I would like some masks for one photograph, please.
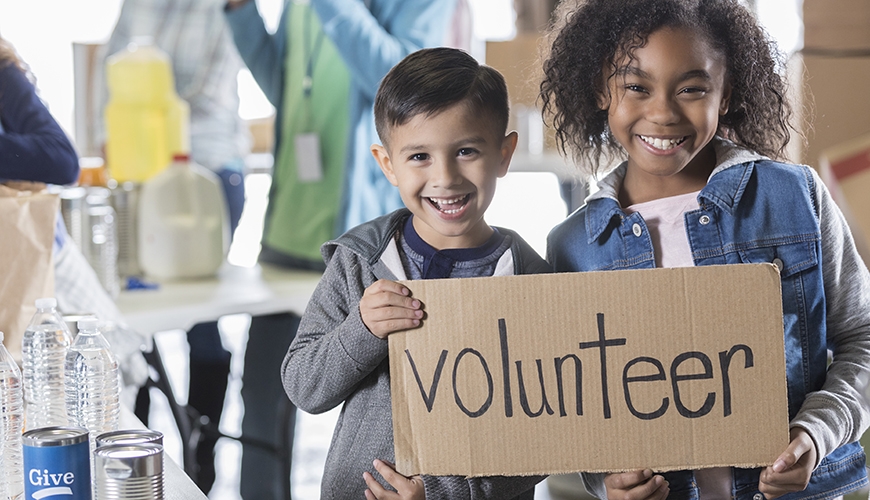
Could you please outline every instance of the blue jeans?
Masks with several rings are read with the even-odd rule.
[[[187,338],[190,348],[189,360],[190,364],[189,391],[188,404],[200,414],[208,417],[214,424],[218,424],[221,416],[230,367],[230,352],[223,347],[217,321],[197,324],[187,332]],[[244,179],[241,158],[230,162],[217,173],[221,180],[227,204],[231,239],[239,222],[244,205]],[[210,490],[214,480],[214,449],[217,437],[203,435],[198,444],[196,456],[199,469],[197,479],[198,486],[206,493]]]
[[[230,234],[231,239],[240,219],[244,205],[245,198],[244,187],[244,176],[241,168],[237,168],[236,162],[231,162],[228,166],[217,173],[221,180],[229,212]]]
[[[286,313],[252,317],[245,355],[245,367],[241,394],[244,405],[244,414],[242,424],[242,435],[247,438],[266,442],[288,451],[287,461],[283,464],[278,455],[268,449],[243,443],[240,482],[241,497],[246,500],[282,500],[290,498],[290,461],[292,453],[296,415],[296,409],[289,400],[284,391],[280,373],[280,367],[299,326],[300,317]]]

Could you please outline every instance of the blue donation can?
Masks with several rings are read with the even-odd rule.
[[[91,500],[92,496],[88,432],[85,428],[69,427],[46,427],[31,430],[23,434],[23,453],[25,498],[35,500],[50,499],[77,500]]]

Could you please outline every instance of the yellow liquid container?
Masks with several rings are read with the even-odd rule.
[[[106,135],[106,152],[107,164],[111,177],[120,182],[144,182],[163,170],[171,161],[175,153],[189,151],[189,105],[176,94],[170,58],[167,54],[152,44],[141,40],[108,57],[106,65],[106,73],[109,92],[109,101],[104,112]]]

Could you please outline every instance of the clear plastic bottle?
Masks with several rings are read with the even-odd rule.
[[[95,318],[84,318],[78,321],[78,333],[68,351],[65,361],[65,383],[66,407],[70,425],[86,428],[91,436],[92,450],[95,437],[105,432],[117,430],[120,410],[118,364],[109,347],[108,343],[98,328],[100,322]]]
[[[17,364],[3,345],[3,333],[0,331],[0,500],[18,500],[23,498],[24,487],[23,480],[22,438],[23,416],[23,399],[21,383],[21,374]]]
[[[25,405],[25,430],[54,426],[68,426],[68,422],[64,389],[64,365],[66,355],[71,343],[71,335],[63,319],[58,312],[56,298],[39,298],[35,303],[37,310],[25,331],[22,341],[22,363],[23,389]]]

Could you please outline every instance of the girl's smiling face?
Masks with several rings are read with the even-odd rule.
[[[650,34],[645,44],[633,51],[633,57],[624,56],[617,61],[615,73],[607,81],[608,92],[601,96],[601,108],[608,110],[608,122],[611,132],[628,153],[628,166],[621,196],[624,205],[695,191],[703,187],[715,164],[715,156],[710,142],[717,130],[719,117],[727,112],[731,86],[727,85],[725,55],[713,48],[706,38],[687,28],[662,28]]]

